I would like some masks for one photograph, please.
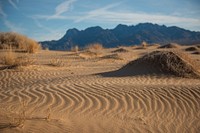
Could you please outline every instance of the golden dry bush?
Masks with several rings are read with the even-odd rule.
[[[103,45],[99,43],[95,43],[93,44],[89,44],[87,47],[88,50],[93,51],[99,51],[103,49]]]
[[[0,35],[0,49],[9,49],[11,47],[13,50],[18,51],[32,53],[38,52],[36,51],[40,50],[41,46],[35,41],[34,40],[27,37],[18,33],[10,32],[1,32]]]
[[[26,51],[29,53],[35,53],[39,50],[40,50],[41,47],[40,46],[36,41],[32,40],[29,39],[29,41],[28,39],[26,43],[28,44],[27,47]]]
[[[71,46],[71,51],[74,52],[78,53],[77,52],[79,51],[79,47],[77,45],[72,47]]]
[[[145,49],[148,45],[144,40],[141,44],[141,47]]]
[[[103,45],[99,43],[93,43],[95,44],[90,44],[85,47],[85,50],[80,53],[79,56],[85,59],[95,58],[103,56],[102,55],[102,53]]]
[[[80,53],[79,54],[80,57],[85,59],[89,59],[101,57],[103,55],[101,53],[97,52],[93,52],[89,50],[85,50],[87,51],[84,51]]]
[[[7,50],[3,50],[5,51],[1,53],[3,54],[0,59],[2,64],[11,67],[9,68],[13,68],[21,66],[26,66],[34,64],[34,60],[32,59],[26,54],[21,55],[21,56],[17,54],[17,53],[12,50],[12,48],[11,48]]]
[[[16,54],[11,50],[13,49],[9,49],[9,50],[5,52],[3,58],[2,56],[2,61],[4,65],[14,65],[17,57]]]
[[[65,65],[63,60],[62,59],[54,58],[55,59],[51,59],[49,63],[50,66],[61,67],[63,67]]]

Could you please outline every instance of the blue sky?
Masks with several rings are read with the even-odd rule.
[[[160,24],[164,24],[168,26],[177,26],[194,31],[200,31],[200,0],[108,0],[41,0],[0,0],[0,32],[6,32],[11,31],[18,32],[25,35],[38,41],[58,39],[62,37],[68,29],[72,28],[76,28],[80,30],[93,26],[100,26],[103,28],[113,28],[119,24],[135,25],[139,23],[149,22],[154,23]]]

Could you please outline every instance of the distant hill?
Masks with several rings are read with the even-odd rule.
[[[79,30],[75,28],[71,29],[69,29],[63,37],[58,40],[47,41],[39,42],[41,43],[43,47],[48,47],[49,49],[56,50],[60,50],[69,49],[73,46],[77,45],[80,47],[84,47],[89,44],[94,43],[99,43],[103,44],[104,47],[115,47],[121,45],[134,45],[141,44],[141,42],[145,41],[148,43],[157,43],[164,44],[172,42],[182,44],[191,44],[200,43],[200,32],[196,32],[187,30],[174,26],[168,27],[164,25],[161,25],[149,23],[140,23],[140,24],[133,26],[135,25],[129,26],[120,24],[113,29],[104,29],[98,26],[94,27],[90,27],[84,30]]]

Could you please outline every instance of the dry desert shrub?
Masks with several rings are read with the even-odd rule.
[[[47,47],[43,48],[45,51],[49,51],[49,49],[50,48]]]
[[[27,39],[29,40],[26,40],[27,45],[25,49],[25,51],[27,51],[29,53],[35,53],[42,48],[41,47],[36,41],[35,41],[31,39]]]
[[[79,47],[77,45],[72,47],[71,46],[71,51],[74,52],[78,53],[77,52],[79,51]]]
[[[93,43],[95,44],[91,44],[86,47],[89,51],[96,52],[101,51],[103,49],[103,45],[99,43]]]
[[[21,66],[25,66],[32,65],[34,62],[34,60],[32,59],[26,54],[22,56],[17,55],[17,53],[12,51],[12,49],[7,50],[9,51],[5,51],[3,56],[1,56],[1,63],[4,65],[8,66],[10,68],[15,68]]]
[[[52,59],[51,59],[49,63],[50,66],[61,67],[65,66],[64,65],[64,61],[60,59],[56,58]]]
[[[90,59],[100,57],[103,55],[100,53],[94,52],[87,50],[82,52],[79,54],[80,57],[86,59]]]
[[[17,56],[16,53],[13,52],[12,49],[9,49],[9,50],[5,52],[3,57],[1,57],[2,59],[1,58],[2,64],[7,65],[14,65],[16,61]]]
[[[141,48],[145,49],[145,47],[146,49],[148,45],[144,40],[141,44]]]
[[[144,40],[141,44],[134,48],[137,49],[145,49],[149,46],[148,45]]]
[[[100,57],[102,56],[102,53],[103,45],[98,43],[93,43],[95,44],[91,44],[85,47],[87,48],[82,52],[79,54],[79,56],[85,59],[88,59]]]
[[[11,32],[4,32],[6,33],[1,32],[0,35],[0,49],[9,49],[11,46],[11,48],[16,50],[17,51],[32,53],[34,53],[38,51],[39,49],[40,51],[41,46],[35,41],[23,35],[17,33]]]

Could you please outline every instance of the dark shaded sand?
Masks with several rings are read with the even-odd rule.
[[[170,44],[163,45],[158,48],[180,48],[180,46],[178,44],[174,43],[168,43]]]
[[[127,52],[129,51],[123,48],[119,48],[116,50],[112,51],[112,53],[122,53]]]
[[[194,46],[193,47],[189,47],[184,50],[186,51],[194,51],[199,50],[199,48]]]
[[[113,59],[122,60],[122,58],[117,54],[111,54],[107,55],[100,57],[102,59]]]
[[[193,52],[192,54],[200,55],[198,54],[200,54],[200,50]]]

